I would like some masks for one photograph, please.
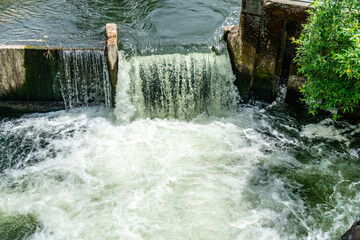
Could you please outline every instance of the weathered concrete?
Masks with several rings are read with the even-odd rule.
[[[257,50],[260,38],[261,20],[262,5],[264,1],[260,0],[242,0],[242,9],[239,26],[232,26],[231,29],[225,29],[225,33],[224,38],[227,42],[229,52],[234,72],[236,76],[235,84],[238,88],[243,99],[246,100],[250,97],[253,85],[253,77]]]
[[[227,39],[229,52],[232,60],[234,71],[237,77],[236,84],[245,99],[252,94],[257,98],[270,102],[276,99],[280,77],[284,71],[288,71],[295,51],[289,39],[300,33],[301,27],[301,23],[305,21],[308,15],[308,3],[286,0],[243,0],[239,28],[232,27],[232,30],[227,29],[225,33],[225,39]],[[283,69],[283,65],[286,65],[286,69]]]
[[[117,27],[115,23],[108,23],[107,25],[106,23],[107,44],[107,57],[109,68],[110,77],[112,88],[113,103],[114,103],[114,99],[116,92],[117,79],[118,65],[118,50],[117,39],[118,41]]]
[[[62,98],[57,74],[63,65],[61,61],[59,51],[64,50],[105,50],[102,48],[75,48],[51,47],[46,44],[46,46],[0,45],[0,113],[9,112],[25,112],[53,110],[54,103],[62,102]],[[113,22],[106,25],[107,42],[106,53],[111,84],[112,92],[112,104],[114,103],[114,99],[116,92],[118,60],[117,33],[117,26]],[[55,109],[63,108],[63,105],[56,104]]]
[[[235,84],[239,91],[242,98],[246,100],[250,97],[253,80],[252,76],[253,74],[253,69],[255,58],[256,48],[246,41],[238,41],[239,37],[239,26],[226,27],[225,32],[224,39],[227,40],[227,44],[232,65],[232,69],[236,77]]]
[[[59,50],[39,47],[17,46],[0,46],[0,100],[23,101],[61,101],[61,95],[59,90],[55,83],[56,66],[56,62],[58,58],[58,51]]]
[[[58,103],[63,101],[60,90],[60,85],[56,78],[59,62],[59,50],[70,50],[73,48],[67,48],[39,46],[0,45],[0,115],[12,114],[17,112],[21,113],[30,112],[39,112],[56,110],[64,108],[63,104]],[[81,48],[85,50],[91,49],[104,50],[100,48]]]
[[[24,52],[25,52],[23,48],[5,49],[0,49],[0,98],[9,95],[17,89],[24,84],[25,78],[24,56],[25,56]]]

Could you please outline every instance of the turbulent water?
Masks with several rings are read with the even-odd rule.
[[[116,108],[85,107],[43,114],[33,114],[11,119],[3,119],[0,124],[0,239],[228,239],[337,239],[359,216],[360,207],[359,156],[360,152],[358,126],[345,123],[336,123],[326,117],[321,122],[301,116],[301,112],[286,108],[280,100],[270,105],[258,104],[237,106],[234,102],[238,97],[232,82],[234,78],[229,70],[228,56],[208,54],[189,54],[185,55],[164,55],[128,58],[120,54]]]

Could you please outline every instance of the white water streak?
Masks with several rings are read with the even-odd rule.
[[[66,109],[81,106],[87,106],[105,104],[106,107],[110,107],[111,103],[111,90],[108,70],[104,52],[100,50],[65,50],[59,51],[60,57],[60,67],[59,72],[57,75],[60,85],[61,94],[62,94]]]

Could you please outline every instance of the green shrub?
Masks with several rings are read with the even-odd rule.
[[[299,39],[295,40],[297,44],[297,55],[295,59],[300,66],[299,71],[307,80],[306,84],[300,89],[305,98],[303,99],[309,106],[309,113],[316,114],[318,109],[325,110],[338,108],[340,111],[347,112],[359,107],[360,93],[360,0],[315,0],[310,11],[310,16],[306,24]]]

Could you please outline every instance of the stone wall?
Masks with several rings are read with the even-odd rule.
[[[244,100],[252,96],[256,98],[270,102],[275,100],[281,78],[288,78],[290,74],[290,69],[295,52],[295,49],[289,38],[298,36],[301,31],[301,23],[304,23],[308,16],[308,11],[309,3],[289,0],[243,0],[242,5],[242,9],[239,26],[234,26],[226,28],[224,38],[227,40],[228,48],[236,77],[236,84]]]

